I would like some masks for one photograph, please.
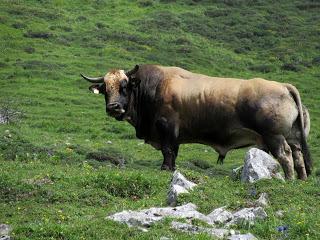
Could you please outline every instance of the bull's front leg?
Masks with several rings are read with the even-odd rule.
[[[178,142],[177,141],[177,134],[176,125],[172,122],[168,121],[165,117],[161,117],[156,123],[157,130],[159,134],[160,138],[161,146],[161,150],[164,159],[161,168],[161,170],[169,170],[174,171],[175,169],[175,160],[178,154],[179,146]]]

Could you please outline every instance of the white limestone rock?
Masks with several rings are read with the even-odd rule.
[[[278,179],[281,175],[278,174],[281,168],[279,163],[270,156],[270,155],[263,151],[259,149],[255,148],[251,148],[247,153],[245,157],[245,161],[243,169],[241,175],[241,181],[244,182],[248,182],[252,183],[257,181],[261,179],[270,179],[274,177]]]
[[[259,198],[256,202],[256,205],[261,207],[265,207],[268,206],[268,194],[266,193],[261,193],[260,197]]]
[[[228,236],[228,240],[257,240],[257,238],[253,235],[250,233],[246,234],[242,234],[232,235],[229,237]]]
[[[186,179],[179,171],[175,171],[172,178],[171,185],[178,185],[186,189],[187,190],[192,190],[196,185],[196,184]]]
[[[176,229],[181,231],[195,234],[202,233],[206,233],[216,238],[221,239],[222,239],[230,235],[230,230],[226,229],[216,228],[208,228],[195,226],[191,224],[178,222],[173,221],[171,225],[173,229]]]
[[[259,219],[263,219],[267,218],[267,214],[266,213],[262,207],[258,207],[254,208],[253,207],[251,208],[244,208],[234,213],[233,214],[233,219],[229,222],[228,222],[226,226],[237,225],[254,225],[255,221]]]
[[[224,224],[232,220],[233,218],[233,217],[232,213],[226,210],[225,211],[225,207],[221,207],[214,210],[209,214],[207,216],[210,220],[212,224]]]
[[[0,224],[0,236],[6,235],[10,235],[9,234],[11,230],[11,227],[9,225],[5,224]]]
[[[184,193],[189,193],[188,189],[189,190],[192,190],[196,185],[196,184],[192,182],[187,180],[180,172],[176,171],[175,171],[173,175],[172,179],[168,193],[167,198],[167,202],[169,206],[173,206],[172,207],[177,205],[177,201],[179,194]]]
[[[189,191],[183,187],[182,187],[178,185],[174,184],[175,185],[171,185],[167,196],[167,201],[168,205],[173,207],[177,205],[178,195],[182,194],[183,193],[189,193]]]
[[[209,218],[196,210],[197,206],[191,203],[190,203],[177,207],[153,208],[135,211],[124,211],[112,215],[107,217],[107,219],[113,220],[118,222],[125,223],[129,226],[133,226],[148,227],[154,223],[161,220],[166,217],[176,218],[195,219],[201,220],[205,222],[209,222]]]

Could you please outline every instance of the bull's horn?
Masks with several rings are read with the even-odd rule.
[[[82,74],[80,74],[83,78],[90,82],[95,83],[103,83],[104,81],[104,77],[100,77],[94,78],[88,77]]]
[[[139,67],[139,65],[137,65],[134,67],[135,68],[131,70],[126,72],[126,74],[125,72],[126,76],[130,77],[133,73],[134,74],[138,71]]]

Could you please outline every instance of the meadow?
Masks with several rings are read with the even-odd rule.
[[[247,149],[235,150],[228,154],[224,165],[216,165],[217,154],[210,147],[198,144],[182,145],[177,160],[177,168],[189,179],[199,184],[193,192],[180,198],[179,203],[194,202],[202,213],[209,213],[212,209],[226,205],[231,211],[248,206],[264,191],[270,195],[270,205],[266,208],[269,218],[252,226],[244,226],[237,228],[243,232],[251,232],[260,239],[320,239],[320,173],[319,169],[320,111],[320,2],[315,0],[162,0],[80,0],[74,1],[52,0],[0,0],[0,109],[9,109],[18,114],[10,124],[0,124],[0,223],[8,223],[13,229],[11,236],[15,239],[159,239],[164,236],[174,239],[212,239],[207,234],[189,235],[171,229],[169,220],[156,224],[147,233],[104,219],[107,215],[127,209],[140,209],[155,206],[166,206],[166,196],[171,177],[171,172],[161,171],[162,154],[136,138],[134,129],[127,122],[119,122],[106,116],[104,98],[88,92],[89,84],[80,78],[80,73],[99,77],[112,68],[130,69],[137,64],[149,63],[178,66],[196,72],[213,76],[245,78],[261,77],[267,79],[294,84],[299,90],[304,104],[309,110],[311,118],[311,132],[308,140],[314,162],[313,175],[306,181],[297,180],[284,183],[276,180],[245,184],[230,179],[231,170],[241,165]],[[284,218],[279,218],[274,214],[279,210],[285,210]],[[277,226],[289,226],[286,232],[277,232]]]

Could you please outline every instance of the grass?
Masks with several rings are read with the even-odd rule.
[[[287,239],[319,239],[320,219],[318,215],[320,198],[319,191],[319,165],[320,113],[319,108],[320,46],[319,42],[320,28],[319,4],[314,1],[296,1],[225,0],[205,1],[185,0],[84,1],[7,1],[0,1],[0,75],[1,79],[0,98],[0,107],[11,105],[14,110],[21,113],[19,121],[0,125],[0,223],[7,223],[13,227],[12,236],[16,239],[159,239],[163,236],[179,239],[211,239],[205,234],[193,236],[170,229],[170,220],[153,225],[148,233],[106,220],[107,215],[126,209],[139,209],[154,206],[166,206],[166,194],[171,174],[159,171],[162,160],[161,153],[136,138],[134,130],[128,123],[121,123],[105,115],[103,98],[88,93],[88,84],[79,77],[80,72],[95,76],[103,74],[112,68],[131,69],[135,64],[150,63],[180,66],[193,71],[210,75],[248,78],[257,77],[292,83],[300,90],[303,102],[310,111],[312,125],[309,142],[315,165],[315,172],[306,182],[296,181],[284,183],[277,181],[263,181],[253,185],[242,184],[228,178],[232,169],[241,165],[245,150],[235,150],[228,155],[223,166],[216,165],[217,154],[209,147],[196,144],[182,146],[177,161],[178,169],[199,185],[192,193],[181,198],[179,203],[192,202],[198,205],[201,212],[208,213],[214,208],[226,205],[233,211],[250,205],[259,196],[250,194],[252,188],[256,188],[257,193],[266,192],[270,195],[270,206],[265,209],[269,216],[267,220],[250,227],[244,226],[238,229],[244,232],[251,232],[261,239],[275,239],[284,238],[284,234],[277,232],[275,227],[288,225]],[[276,210],[285,210],[284,218],[275,217]]]

